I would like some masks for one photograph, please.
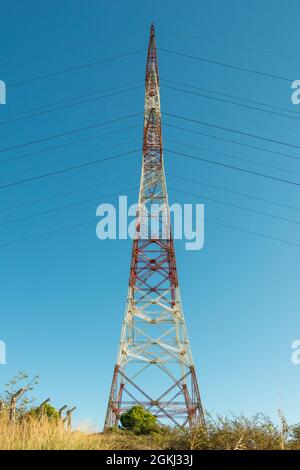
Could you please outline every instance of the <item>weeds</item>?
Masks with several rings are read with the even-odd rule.
[[[248,418],[243,416],[219,417],[215,418],[207,416],[207,429],[179,430],[165,428],[160,432],[156,432],[146,435],[137,435],[132,432],[119,430],[107,433],[86,434],[80,431],[67,429],[61,421],[44,416],[40,418],[33,415],[28,415],[18,420],[14,423],[10,423],[8,414],[4,411],[0,417],[0,450],[16,449],[21,450],[60,450],[64,449],[77,450],[83,449],[92,450],[132,450],[136,449],[153,450],[201,450],[205,449],[246,450],[277,450],[300,449],[300,426],[289,426],[284,417],[280,413],[280,425],[276,426],[269,418],[261,414]]]

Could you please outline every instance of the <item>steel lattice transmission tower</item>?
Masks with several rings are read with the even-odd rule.
[[[158,64],[154,28],[153,24],[151,28],[146,69],[143,150],[143,162],[137,216],[136,237],[133,243],[128,295],[117,360],[113,375],[105,423],[105,429],[116,426],[123,412],[138,404],[143,406],[156,416],[160,422],[171,425],[186,426],[205,426],[204,415],[180,297],[166,186],[163,159]],[[166,209],[161,212],[154,208],[159,204]],[[151,224],[155,227],[155,232],[150,230]]]

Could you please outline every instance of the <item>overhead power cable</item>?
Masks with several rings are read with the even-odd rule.
[[[139,141],[139,139],[132,139],[125,142],[119,142],[112,145],[99,148],[90,151],[82,152],[65,157],[56,159],[55,160],[47,161],[29,167],[23,168],[6,173],[1,175],[1,177],[5,177],[33,170],[49,166],[56,163],[60,163],[71,160],[101,152],[117,147],[121,145],[131,144],[135,142]]]
[[[26,183],[31,182],[56,175],[86,167],[101,163],[107,161],[117,159],[123,156],[135,153],[141,150],[139,149],[135,150],[129,151],[108,157],[101,159],[97,159],[92,161],[86,162],[76,165],[58,170],[48,173],[31,177],[26,179],[20,180],[5,184],[0,186],[0,189],[5,189],[16,186]]]
[[[229,94],[224,93],[217,90],[212,90],[205,88],[193,85],[172,80],[166,79],[161,79],[161,81],[189,88],[200,91],[202,91],[214,94],[221,96],[232,98],[240,101],[262,106],[281,111],[294,114],[300,117],[300,113],[299,112],[294,110],[295,109],[290,109],[269,104],[269,103],[262,102],[257,100],[253,100],[249,98],[243,97],[239,97],[235,95]]]
[[[204,121],[199,120],[171,113],[166,112],[162,114],[178,119],[198,124],[217,129],[228,132],[245,136],[272,143],[273,144],[278,144],[290,147],[296,149],[300,149],[300,146],[283,141],[279,141],[275,139],[270,138],[251,133],[229,128],[215,124]],[[300,160],[300,157],[293,157],[296,159]]]
[[[12,119],[19,116],[24,116],[24,115],[33,113],[53,107],[72,102],[75,100],[89,97],[101,93],[107,93],[120,88],[129,86],[130,87],[137,84],[142,82],[142,80],[134,80],[136,81],[127,82],[120,85],[116,85],[112,87],[107,88],[79,95],[66,99],[61,100],[46,104],[41,105],[21,111],[14,113],[5,115],[0,117],[0,123],[4,120]]]
[[[90,202],[101,200],[101,199],[115,195],[115,193],[111,193],[105,196],[98,196],[74,203],[72,203],[54,208],[38,212],[33,214],[27,215],[13,219],[4,222],[0,222],[0,227],[26,220],[45,215],[71,208],[79,206],[86,204]],[[137,187],[133,188],[130,188],[122,190],[119,191],[119,194],[122,194],[138,189]]]
[[[219,140],[225,142],[234,144],[253,149],[262,151],[264,152],[273,154],[286,157],[293,159],[297,159],[298,161],[298,157],[278,151],[268,149],[258,146],[237,141],[223,137],[205,133],[205,132],[193,130],[194,129],[189,129],[179,126],[173,125],[167,124],[169,123],[164,123],[164,127],[168,127],[180,130],[195,134],[200,135],[211,138],[215,140]]]
[[[273,236],[245,229],[216,221],[205,217],[205,223],[210,223],[218,225],[223,227],[228,228],[235,230],[252,235],[268,239],[290,245],[300,247],[300,243]],[[194,194],[192,195],[195,197],[199,197],[198,195]],[[176,188],[170,188],[168,189],[175,190],[176,192]]]
[[[209,184],[209,183],[180,176],[169,173],[166,173],[168,177],[170,177],[184,181],[215,189],[236,195],[251,199],[270,204],[286,208],[295,210],[300,211],[300,207],[295,206],[286,204],[257,196],[250,194],[228,189],[221,186]]]
[[[88,225],[95,224],[95,219],[91,220],[90,218],[90,220],[85,222],[66,226],[64,227],[53,230],[43,232],[39,234],[15,240],[9,242],[5,242],[0,244],[0,248],[2,248],[17,244],[28,241],[33,240],[58,233]]]
[[[219,199],[212,198],[201,194],[197,194],[182,190],[173,187],[172,189],[175,191],[185,194],[198,197],[203,199],[209,201],[219,204],[245,211],[254,213],[260,215],[277,219],[282,221],[299,225],[300,221],[275,215],[270,213],[254,209],[236,204],[219,200]]]
[[[123,90],[116,91],[105,95],[98,96],[73,103],[66,104],[50,109],[40,111],[27,115],[21,117],[17,117],[9,120],[0,122],[0,126],[13,123],[22,120],[51,113],[62,110],[67,109],[84,104],[97,101],[98,100],[109,97],[136,90],[142,87],[144,87],[141,85],[137,86]]]
[[[25,84],[40,80],[54,77],[60,75],[79,70],[93,66],[98,65],[112,61],[117,60],[131,56],[132,56],[145,51],[145,49],[138,50],[122,54],[112,57],[98,60],[83,64],[77,66],[71,67],[57,71],[52,72],[42,75],[37,76],[27,79],[11,83],[8,83],[8,87],[14,87]]]
[[[0,212],[5,212],[21,208],[26,207],[48,201],[56,198],[60,198],[66,196],[77,193],[96,188],[96,187],[103,186],[108,184],[112,184],[118,181],[135,177],[137,173],[130,175],[99,182],[92,185],[74,189],[69,191],[59,193],[48,196],[19,204],[0,209]]]
[[[57,138],[63,137],[88,130],[100,127],[109,124],[121,121],[135,117],[142,114],[139,112],[106,121],[99,123],[95,123],[84,127],[78,128],[72,130],[59,133],[42,138],[16,145],[9,147],[4,148],[0,148],[1,153],[8,151],[13,150],[35,144],[51,140]]]
[[[162,48],[158,48],[158,50],[169,54],[183,57],[211,64],[225,67],[231,69],[250,73],[268,78],[277,79],[277,80],[286,81],[292,83],[293,79],[287,77],[269,73],[263,72],[256,70],[244,67],[226,63],[215,60],[204,58],[206,57],[201,57],[175,51],[168,49]]]
[[[77,228],[88,225],[95,224],[95,219],[90,219],[90,220],[80,223],[66,226],[58,229],[52,230],[35,235],[23,238],[0,244],[0,248],[2,248],[17,244],[24,242],[33,240],[58,233],[59,233]],[[262,238],[283,243],[288,245],[300,247],[300,243],[294,242],[284,239],[261,233],[222,223],[211,219],[205,218],[205,223],[210,223],[218,225],[222,227],[227,228],[252,235]],[[120,195],[120,193],[118,192],[113,195]]]
[[[2,163],[6,163],[26,158],[40,154],[53,150],[55,150],[76,144],[97,139],[111,135],[120,132],[126,131],[140,127],[140,125],[132,125],[134,126],[129,126],[124,128],[118,129],[104,133],[93,136],[86,137],[68,142],[61,144],[36,151],[25,154],[0,161],[0,165]]]
[[[172,143],[176,145],[180,145],[186,147],[192,148],[210,153],[218,155],[224,156],[228,158],[245,162],[273,169],[289,173],[291,174],[300,175],[300,172],[298,172],[286,168],[268,164],[251,159],[247,159],[243,157],[237,157],[237,156],[214,150],[186,143],[175,141],[171,139],[164,138],[164,141]]]
[[[164,88],[185,93],[190,94],[194,96],[198,96],[207,99],[220,102],[250,109],[257,111],[263,112],[277,116],[288,118],[300,121],[300,115],[298,112],[299,116],[297,117],[292,115],[288,115],[266,109],[264,109],[257,107],[245,104],[246,103],[238,103],[231,100],[229,100],[213,96],[206,95],[206,94],[188,90],[181,89],[177,87],[167,85],[163,85],[163,89]]]
[[[90,220],[85,222],[71,225],[64,227],[58,229],[52,230],[35,235],[8,242],[7,242],[0,244],[0,248],[9,246],[36,239],[46,236],[58,233],[75,228],[81,227],[90,224],[95,224],[95,219],[91,220],[90,218]],[[119,195],[121,195],[120,191],[117,192],[109,194],[111,195],[101,196],[102,197],[98,200],[102,200],[108,197]],[[135,189],[133,188],[128,191]]]
[[[300,57],[284,53],[267,50],[253,47],[226,41],[217,40],[215,39],[202,37],[192,34],[173,32],[172,34],[181,36],[200,40],[223,45],[241,49],[248,50],[264,54],[275,55],[291,59],[300,60]]]
[[[137,152],[142,149],[135,149],[137,150],[130,151],[109,157],[103,159],[99,159],[87,162],[73,166],[54,171],[49,173],[44,174],[35,176],[21,180],[14,181],[0,186],[0,190],[15,186],[29,182],[35,181],[43,178],[60,174],[77,169],[85,167],[106,161],[118,158],[122,156]],[[254,175],[259,176],[270,179],[276,181],[285,183],[297,186],[300,186],[300,183],[293,181],[284,179],[242,168],[216,161],[199,157],[170,149],[164,149],[175,155],[183,156],[201,161],[207,163],[219,166]]]
[[[252,235],[279,242],[290,245],[300,247],[300,243],[295,242],[280,238],[269,235],[263,234],[262,233],[249,230],[238,227],[223,223],[207,218],[206,217],[205,222],[206,223],[210,223],[215,224],[220,226],[238,231]]]
[[[166,149],[165,147],[165,150],[175,155],[181,156],[193,159],[200,161],[218,166],[253,175],[258,176],[272,180],[280,182],[297,186],[300,186],[300,183],[289,180],[287,180],[258,172],[242,168],[216,161],[199,157],[181,152],[175,151],[171,149]]]

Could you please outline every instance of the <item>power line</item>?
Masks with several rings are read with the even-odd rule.
[[[54,106],[64,105],[78,99],[86,98],[101,93],[105,93],[120,88],[137,84],[143,82],[143,80],[136,80],[112,87],[87,93],[70,98],[54,102],[54,103],[43,105],[19,112],[7,115],[0,118],[0,124],[6,124],[23,119],[29,118],[40,114],[46,114],[46,111],[43,113],[39,113],[39,111],[47,109]],[[299,120],[300,118],[300,113],[296,111],[272,105],[262,102],[245,98],[243,98],[230,94],[222,93],[222,92],[192,85],[176,81],[162,78],[161,81],[189,88],[219,95],[254,104],[256,104],[286,112],[296,114],[297,118],[280,113],[272,112],[271,111],[255,107],[247,106],[247,105],[230,101],[218,99],[218,101],[224,102],[252,109],[269,113],[276,115]],[[165,88],[196,95],[210,99],[217,100],[217,98],[202,94],[194,93],[190,91],[176,88],[164,85]],[[115,94],[117,94],[132,90],[128,90],[121,90]],[[62,109],[64,108],[59,108],[47,111],[49,113],[58,109]],[[114,94],[102,96],[104,97],[113,95]],[[140,87],[136,87],[137,90]],[[100,97],[94,99],[100,99]],[[27,114],[31,114],[28,117]],[[8,121],[3,121],[5,119]]]
[[[71,171],[81,168],[86,167],[107,161],[116,159],[121,157],[127,155],[135,153],[141,149],[137,149],[112,156],[87,162],[59,170],[44,174],[31,177],[26,179],[20,180],[5,184],[0,186],[0,189],[6,189],[12,187],[29,182],[30,182],[60,174]]]
[[[90,220],[85,222],[71,225],[57,229],[45,232],[35,235],[16,240],[13,241],[0,244],[0,248],[6,247],[9,246],[28,241],[44,237],[50,235],[58,233],[75,228],[77,228],[94,223],[95,225],[95,220]]]
[[[117,147],[117,146],[124,145],[135,142],[138,140],[136,139],[131,139],[131,140],[124,142],[118,143],[108,146],[100,148],[98,148],[94,150],[86,152],[82,152],[77,154],[62,158],[50,161],[51,162],[47,161],[44,163],[40,164],[31,166],[31,167],[24,168],[6,173],[1,175],[1,177],[5,177],[21,173],[51,165],[56,163],[60,163],[66,161],[72,160],[81,157],[93,154]]]
[[[290,245],[295,246],[300,246],[300,243],[294,242],[284,239],[277,237],[272,236],[249,230],[234,226],[227,224],[222,223],[211,219],[205,218],[205,223],[210,223],[235,230],[245,233],[268,239]],[[196,197],[200,197],[197,195],[189,193],[189,194],[194,196]],[[169,188],[172,190],[179,191],[175,188]]]
[[[13,241],[0,244],[0,247],[6,247],[12,245],[39,238],[68,230],[75,228],[77,228],[91,223],[95,224],[95,219],[94,219],[82,223],[70,225],[62,228],[49,231],[45,232],[39,234]],[[98,200],[108,197],[118,195],[120,195],[120,191],[116,192],[109,195],[103,196]],[[130,191],[134,189],[135,188],[128,190]]]
[[[299,112],[299,117],[291,116],[273,111],[268,110],[252,106],[242,103],[238,103],[233,101],[215,97],[204,94],[203,94],[188,90],[184,90],[179,88],[166,85],[162,87],[169,89],[201,97],[211,100],[220,102],[234,105],[257,111],[263,112],[277,116],[294,119],[299,121],[300,120],[300,116]],[[214,93],[211,90],[210,93]],[[237,99],[241,99],[239,98],[234,98]]]
[[[242,114],[237,111],[233,114],[226,109],[226,116],[238,122],[238,124],[255,123],[255,125],[263,126],[264,129],[271,128],[275,128],[276,135],[278,135],[278,129],[280,129],[280,135],[284,129],[298,137],[299,133],[299,129],[286,123],[282,122],[280,117],[276,113],[276,121],[263,118],[262,120],[255,110],[255,115],[251,116],[251,113],[246,115]],[[197,100],[193,99],[191,104],[189,101],[184,100],[184,103],[179,101],[177,102],[177,106],[185,108],[191,109],[200,117],[202,113],[204,108],[202,103],[197,103]],[[223,100],[217,100],[215,101],[211,102],[217,106],[218,104],[223,105]],[[171,90],[165,89],[165,92],[167,92],[167,96],[169,99],[168,93],[172,93],[172,91],[175,93],[175,91]],[[199,96],[199,100],[202,100],[202,96],[203,95]],[[172,95],[172,102],[174,105],[174,100]],[[289,136],[288,140],[289,142],[291,138]],[[300,122],[300,114],[299,119],[298,125]],[[187,90],[181,90],[185,92]],[[277,123],[277,118],[279,120]],[[227,100],[224,101],[227,103]],[[252,107],[249,108],[253,109]]]
[[[8,225],[14,223],[30,219],[44,215],[49,214],[66,209],[75,207],[94,201],[115,195],[115,193],[112,193],[105,196],[99,198],[99,196],[74,203],[69,204],[55,208],[50,209],[42,211],[32,214],[9,220],[5,222],[0,222],[0,227]],[[119,194],[123,194],[125,192],[129,192],[139,188],[134,187],[136,188],[131,188],[119,191]]]
[[[141,114],[140,112],[132,114],[129,115],[99,123],[91,124],[91,125],[80,128],[74,129],[73,130],[48,136],[47,137],[31,141],[9,147],[4,148],[0,149],[0,153],[4,152],[17,149],[20,148],[50,140],[61,137],[65,137],[65,136],[91,129],[103,126],[104,125],[113,123],[128,119],[134,117],[135,117]]]
[[[260,197],[254,195],[232,190],[219,186],[210,184],[206,182],[191,179],[183,177],[169,173],[167,173],[167,176],[170,177],[193,183],[219,190],[240,196],[267,203],[286,208],[295,210],[300,211],[300,207],[293,206],[282,203],[268,199]]]
[[[205,218],[206,222],[218,225],[223,227],[228,228],[249,234],[268,239],[290,245],[299,247],[300,243],[294,242],[284,239],[268,235],[253,231],[230,225],[215,221],[211,219],[206,219]]]
[[[272,109],[276,109],[282,111],[295,114],[299,116],[300,116],[300,112],[290,109],[277,106],[267,103],[243,97],[243,98],[236,96],[237,95],[228,94],[218,91],[192,85],[172,80],[166,79],[161,79],[162,81],[171,83],[177,85],[186,87],[215,94],[227,97],[246,102],[263,106],[268,107]]]
[[[181,36],[200,40],[214,43],[237,48],[244,49],[260,53],[266,54],[275,55],[288,58],[291,59],[300,60],[300,57],[288,54],[268,50],[260,49],[249,46],[238,44],[236,44],[231,42],[218,40],[210,38],[201,37],[196,35],[183,33],[174,32],[171,34],[173,34]]]
[[[0,122],[0,126],[3,125],[9,124],[22,120],[55,112],[60,110],[67,109],[84,104],[85,104],[99,100],[105,98],[136,90],[142,87],[142,85],[134,87],[128,89],[117,91],[105,95],[99,96],[98,96],[77,102],[63,105],[55,108],[41,111],[35,113],[20,117],[9,120],[8,121]]]
[[[59,233],[84,226],[88,225],[95,224],[95,219],[90,219],[90,220],[80,223],[67,226],[57,229],[45,232],[39,234],[13,241],[0,244],[0,248],[6,247],[28,241],[40,238],[54,234]],[[223,223],[210,219],[205,218],[205,222],[206,222],[218,225],[227,228],[245,233],[256,236],[290,245],[299,247],[300,243],[294,242],[264,234],[252,231],[238,227]],[[114,194],[119,196],[119,192]]]
[[[92,125],[57,134],[33,141],[28,142],[14,146],[6,148],[0,149],[0,152],[4,152],[10,150],[26,146],[56,138],[68,135],[104,125],[137,116],[141,113],[136,113],[131,115],[130,115],[119,118],[101,123],[97,123]],[[283,144],[292,146],[298,148],[298,146],[282,142],[275,141],[259,136],[239,131],[226,128],[212,124],[199,121],[193,119],[180,116],[168,113],[165,113],[166,115],[196,123],[205,125],[211,127],[217,128],[228,131],[261,139]],[[300,158],[291,155],[280,152],[272,151],[254,146],[251,146],[253,148],[258,148],[265,151],[282,155],[295,159],[299,159]],[[28,154],[3,160],[0,163],[3,163],[14,160],[24,158],[25,156],[34,155],[34,153]],[[241,145],[250,146],[249,144],[239,143],[241,142],[229,141]],[[41,150],[35,153],[39,153],[45,150]],[[214,136],[209,135],[207,136],[215,138]],[[220,138],[223,140],[225,138]]]
[[[85,222],[71,225],[57,229],[45,232],[35,235],[16,240],[13,241],[0,244],[0,248],[2,248],[20,243],[40,238],[65,231],[70,229],[77,228],[87,225],[91,224],[92,222],[95,223],[95,220],[90,220]]]
[[[164,141],[167,142],[173,143],[177,145],[181,145],[187,147],[193,148],[210,153],[227,157],[233,159],[238,160],[249,163],[258,165],[285,172],[297,175],[300,175],[300,172],[298,172],[281,167],[279,167],[261,162],[258,162],[257,160],[242,158],[244,157],[239,157],[229,154],[222,152],[217,151],[194,145],[181,142],[175,141],[174,140],[165,138]]]
[[[50,107],[68,103],[73,101],[77,99],[85,98],[96,94],[109,92],[116,89],[128,86],[136,85],[138,83],[142,82],[142,80],[136,80],[134,81],[128,82],[101,90],[97,90],[93,92],[86,93],[75,97],[57,101],[49,104],[49,103],[25,110],[10,114],[0,117],[0,122],[5,119],[12,119],[18,116],[22,116],[31,113],[39,111]]]
[[[0,209],[0,212],[4,212],[30,206],[33,205],[50,200],[57,198],[84,191],[89,190],[101,186],[114,183],[121,180],[131,178],[137,176],[137,173],[112,179],[107,181],[102,181],[98,183],[91,185],[75,189],[69,191],[56,194],[48,196],[31,201]]]
[[[88,186],[78,189],[73,190],[48,197],[39,199],[28,203],[25,203],[4,209],[0,209],[0,212],[22,207],[45,201],[55,198],[68,195],[97,187],[100,185],[110,184],[117,181],[131,177],[131,176],[122,177]],[[300,208],[297,208],[265,199],[230,190],[213,185],[205,183],[199,181],[170,174],[168,176],[185,181],[203,185],[241,196],[246,197],[281,206],[294,209],[300,210]],[[203,196],[197,195],[198,196],[208,200],[248,211],[275,218],[292,223],[300,224],[300,222],[259,211],[229,203]],[[1,226],[38,216],[39,215],[43,215],[61,209],[57,209],[44,211],[32,215],[10,220],[2,223],[0,225]],[[62,208],[73,207],[74,203],[66,206],[62,206]],[[177,190],[186,194],[196,195],[195,194]],[[95,199],[90,199],[83,202],[88,202]]]
[[[177,188],[173,188],[171,187],[172,190],[185,194],[201,198],[215,203],[220,204],[249,212],[255,213],[256,214],[273,218],[286,222],[295,224],[299,225],[300,221],[271,214],[267,212],[261,211],[247,207],[238,205],[233,203],[226,202],[216,199],[205,196],[199,194],[195,194],[190,192],[181,190]]]
[[[0,164],[22,159],[40,154],[46,152],[53,150],[56,150],[62,148],[79,143],[89,141],[110,135],[120,132],[127,131],[136,128],[140,127],[140,125],[132,125],[134,126],[129,126],[125,128],[118,129],[104,133],[99,135],[86,137],[81,139],[74,140],[70,142],[65,143],[43,149],[18,156],[3,160],[0,161]]]
[[[262,72],[256,70],[230,64],[202,57],[192,55],[170,50],[171,49],[158,48],[158,50],[166,53],[174,55],[192,59],[215,65],[221,66],[232,69],[236,70],[250,73],[268,78],[291,82],[294,79],[286,77],[268,73]]]
[[[197,131],[179,126],[172,125],[165,123],[164,122],[164,126],[176,129],[185,131],[187,132],[205,136],[213,139],[235,144],[241,146],[250,148],[281,156],[298,159],[298,158],[292,155],[273,150],[271,150],[254,145],[236,141],[234,140],[223,137],[212,135],[201,131]]]
[[[164,149],[175,155],[182,156],[193,159],[201,161],[207,163],[212,164],[234,170],[257,176],[260,176],[272,180],[289,184],[297,186],[300,186],[300,183],[295,182],[290,180],[284,180],[286,179],[276,177],[261,173],[249,170],[220,162],[217,162],[213,160],[205,159],[201,157],[197,157],[193,155],[188,154],[181,152],[175,151],[171,149]]]
[[[13,87],[17,86],[22,85],[36,81],[49,78],[78,70],[105,63],[112,61],[117,60],[137,54],[145,51],[147,49],[142,49],[108,58],[94,61],[65,69],[34,77],[24,80],[8,84],[8,87]]]
[[[248,137],[254,138],[272,143],[283,145],[300,150],[300,146],[292,144],[288,142],[280,141],[250,133],[233,129],[218,125],[186,117],[166,112],[164,114],[172,117],[186,121],[195,123],[209,127],[218,129],[236,134],[242,135]],[[299,160],[300,158],[295,156],[285,155]]]

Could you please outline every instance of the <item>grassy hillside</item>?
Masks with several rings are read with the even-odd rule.
[[[136,435],[130,432],[120,431],[103,434],[86,434],[82,432],[67,430],[60,420],[50,419],[46,417],[40,418],[32,416],[19,420],[13,424],[9,422],[7,414],[3,413],[0,418],[0,450],[13,449],[48,450],[53,449],[85,449],[96,450],[147,449],[151,450],[158,449],[188,450],[205,449],[231,449],[240,450],[255,449],[259,450],[268,449],[286,450],[291,449],[300,449],[300,427],[290,426],[281,417],[281,425],[277,427],[266,417],[259,415],[251,419],[240,417],[208,419],[207,430],[197,429],[192,432],[187,430],[183,431],[167,430],[146,435]]]

